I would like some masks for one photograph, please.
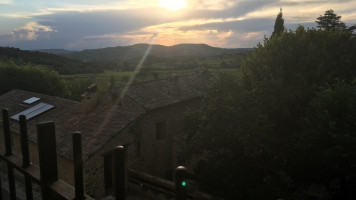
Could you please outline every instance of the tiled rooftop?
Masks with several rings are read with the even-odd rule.
[[[80,111],[81,103],[73,101],[51,96],[30,92],[18,90],[13,90],[0,96],[0,108],[7,108],[9,111],[9,117],[40,103],[47,103],[56,107],[29,120],[27,124],[29,137],[30,140],[36,142],[37,138],[36,124],[47,121],[51,121],[55,122],[56,130],[57,152],[61,155],[72,160],[72,143],[71,134],[79,130],[82,134],[83,159],[85,160],[91,155],[98,150],[116,134],[133,122],[140,116],[144,114],[145,110],[130,110],[127,108],[111,104],[111,97],[109,93],[102,97],[100,104],[87,114],[82,114]],[[148,82],[136,84],[132,84],[125,95],[131,98],[143,107],[146,111],[155,109],[194,98],[200,97],[202,93],[202,88],[206,87],[207,83],[201,75],[195,74],[194,75],[178,76],[163,80],[156,80]],[[30,106],[21,102],[32,97],[37,97],[41,99]],[[17,121],[11,119],[10,124],[11,130],[19,133],[19,125]]]
[[[132,84],[127,91],[126,95],[133,99],[147,110],[150,110],[180,102],[194,98],[201,97],[203,85],[201,77],[197,74],[193,74],[195,75],[176,76],[176,81],[174,84],[174,76],[169,79],[156,80],[144,83]],[[123,90],[123,87],[120,88]]]
[[[37,138],[36,124],[47,121],[51,121],[55,122],[56,130],[57,152],[61,155],[72,160],[72,141],[71,136],[73,132],[78,131],[82,132],[82,137],[83,159],[86,160],[91,154],[95,152],[112,137],[117,134],[131,122],[135,120],[141,113],[134,111],[125,110],[116,106],[106,105],[101,104],[88,114],[85,115],[80,113],[80,103],[56,97],[40,94],[18,90],[13,90],[0,96],[0,108],[8,108],[10,117],[41,102],[50,104],[55,106],[55,108],[27,121],[29,140],[36,142]],[[38,97],[42,99],[32,105],[28,105],[21,103],[23,101],[32,97]],[[10,119],[10,127],[12,131],[19,133],[19,126],[17,121]],[[2,115],[0,118],[2,121]]]

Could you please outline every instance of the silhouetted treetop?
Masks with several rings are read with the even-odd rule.
[[[340,20],[342,16],[338,15],[334,13],[334,10],[330,9],[326,11],[325,11],[324,15],[320,15],[317,19],[317,21],[315,21],[318,25],[317,27],[325,30],[336,31],[344,30],[345,31],[349,31],[351,32],[356,29],[356,25],[354,25],[350,27],[348,27],[341,21]]]
[[[282,11],[282,9],[280,9],[280,11],[276,18],[274,28],[274,32],[273,30],[272,36],[276,35],[280,35],[284,30],[285,29],[284,25],[284,21]]]

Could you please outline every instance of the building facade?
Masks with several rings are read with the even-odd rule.
[[[54,121],[56,128],[57,158],[59,167],[59,178],[73,185],[72,149],[71,134],[79,130],[82,135],[82,145],[84,168],[84,180],[86,193],[95,198],[103,197],[109,191],[112,186],[110,175],[104,173],[105,166],[110,166],[111,161],[110,152],[115,146],[122,145],[126,148],[127,167],[135,169],[164,178],[171,179],[173,170],[177,165],[177,150],[184,139],[181,134],[183,126],[183,116],[186,111],[198,107],[203,90],[207,85],[207,78],[205,74],[195,74],[188,76],[174,76],[168,79],[135,84],[128,87],[112,86],[108,92],[104,94],[97,93],[95,85],[90,86],[82,96],[82,102],[77,102],[41,94],[17,90],[13,90],[0,96],[0,107],[9,109],[10,116],[10,126],[13,137],[14,152],[21,152],[19,141],[19,125],[16,115],[43,105],[48,105],[49,109],[34,116],[25,114],[31,118],[27,120],[28,134],[30,142],[30,155],[34,165],[38,165],[37,137],[36,124],[45,121]],[[25,102],[34,97],[37,101],[29,104]],[[1,127],[0,132],[2,138],[4,134]],[[1,144],[5,140],[1,139]]]

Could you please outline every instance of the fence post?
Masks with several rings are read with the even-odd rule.
[[[37,124],[37,133],[39,160],[41,180],[42,190],[42,199],[51,199],[51,193],[49,189],[51,183],[58,180],[58,170],[57,161],[56,148],[55,127],[54,122],[45,122]]]
[[[1,174],[0,176],[0,200],[3,200],[2,185],[2,183]]]
[[[23,162],[23,168],[26,168],[30,166],[29,146],[28,141],[27,127],[26,120],[26,116],[24,115],[20,115],[19,118],[20,129],[21,137],[21,146]],[[31,200],[33,199],[32,184],[31,179],[28,175],[24,174],[25,179],[25,183],[26,195],[27,200]]]
[[[6,152],[5,155],[7,156],[12,155],[12,151],[11,138],[10,131],[9,120],[9,116],[8,111],[7,109],[3,109],[2,112],[3,119],[3,123],[4,135]]]
[[[188,174],[186,168],[183,166],[178,166],[175,170],[175,177],[174,175],[175,181],[175,199],[178,200],[185,200],[186,198],[186,190],[187,184],[186,180],[188,179]]]
[[[3,109],[2,111],[3,123],[4,132],[5,146],[6,150],[5,152],[5,156],[11,156],[12,154],[11,134],[10,129],[9,118],[9,114],[7,109]],[[8,178],[10,195],[10,199],[12,200],[16,200],[16,191],[14,174],[14,170],[10,163],[7,163]]]
[[[20,115],[19,118],[20,129],[21,137],[21,146],[23,162],[23,167],[25,168],[29,166],[30,166],[30,158],[29,153],[28,136],[27,131],[26,116],[24,115]]]
[[[84,200],[85,198],[84,194],[83,177],[83,169],[82,152],[81,133],[79,132],[75,132],[76,133],[72,134],[73,150],[73,166],[74,170],[75,186],[75,200]]]
[[[125,178],[126,180],[125,171],[125,150],[123,146],[116,146],[114,150],[114,160],[113,173],[114,189],[114,193],[116,200],[125,200]]]

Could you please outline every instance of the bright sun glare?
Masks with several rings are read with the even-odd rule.
[[[186,5],[186,0],[160,0],[159,6],[165,8],[169,9],[170,10],[178,10],[184,8]]]

